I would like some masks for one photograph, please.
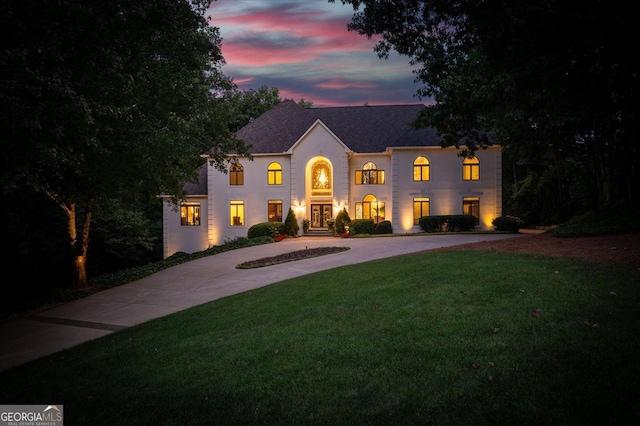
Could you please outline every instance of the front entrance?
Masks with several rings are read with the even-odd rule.
[[[311,204],[311,219],[310,228],[327,228],[327,220],[332,218],[332,204]]]

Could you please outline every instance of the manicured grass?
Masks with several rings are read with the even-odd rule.
[[[0,373],[0,404],[64,404],[66,425],[314,424],[555,425],[631,425],[640,420],[640,271],[628,265],[590,263],[585,261],[491,252],[462,251],[425,253],[380,260],[316,273],[224,299],[161,318]]]

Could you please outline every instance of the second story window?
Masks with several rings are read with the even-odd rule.
[[[479,180],[479,160],[475,157],[470,158],[465,158],[463,162],[463,180]]]
[[[430,181],[430,166],[429,161],[426,157],[420,156],[414,161],[413,170],[413,181]]]
[[[229,170],[230,182],[229,180],[230,185],[244,185],[244,174],[242,165],[240,163],[236,163],[231,165]]]
[[[384,184],[385,177],[384,170],[378,170],[376,164],[372,162],[366,162],[361,170],[355,170],[355,182],[357,185],[364,184],[364,185],[371,184]]]
[[[276,162],[269,164],[268,171],[267,181],[268,185],[282,185],[282,168],[280,164]]]

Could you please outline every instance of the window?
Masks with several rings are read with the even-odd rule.
[[[479,203],[479,197],[464,197],[463,200],[463,214],[467,215],[471,215],[476,217],[476,225],[479,225],[479,215],[480,217],[479,210],[480,212]]]
[[[430,181],[430,166],[429,161],[426,157],[420,156],[414,161],[413,170],[413,181]]]
[[[413,199],[413,209],[414,225],[419,224],[419,218],[430,215],[430,199],[425,197],[419,197]]]
[[[372,162],[368,162],[364,165],[362,170],[355,170],[355,182],[357,185],[364,184],[384,184],[384,179],[385,177],[384,170],[377,170],[377,166]]]
[[[332,193],[332,179],[331,170],[329,164],[323,161],[319,161],[313,165],[312,170],[312,196],[330,196]]]
[[[463,180],[479,180],[479,160],[475,157],[470,158],[465,158],[463,162]]]
[[[282,185],[282,168],[280,164],[276,162],[274,162],[268,165],[268,174],[267,181],[268,185]]]
[[[229,173],[230,177],[230,185],[244,185],[244,174],[242,165],[238,163],[232,165],[231,164]]]
[[[244,201],[230,201],[230,226],[244,226]]]
[[[268,222],[282,222],[282,200],[268,200]]]
[[[369,194],[363,198],[363,202],[356,202],[356,219],[373,219],[375,224],[385,220],[385,202],[379,202],[374,195]]]
[[[194,202],[185,202],[180,204],[180,210],[181,226],[200,226],[200,203]]]

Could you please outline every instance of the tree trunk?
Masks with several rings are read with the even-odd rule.
[[[73,280],[73,289],[86,289],[90,287],[88,280],[86,267],[87,259],[87,253],[89,242],[89,233],[93,204],[93,198],[90,197],[87,201],[84,217],[79,238],[77,233],[76,216],[76,207],[74,203],[67,209],[69,232],[74,251]]]

